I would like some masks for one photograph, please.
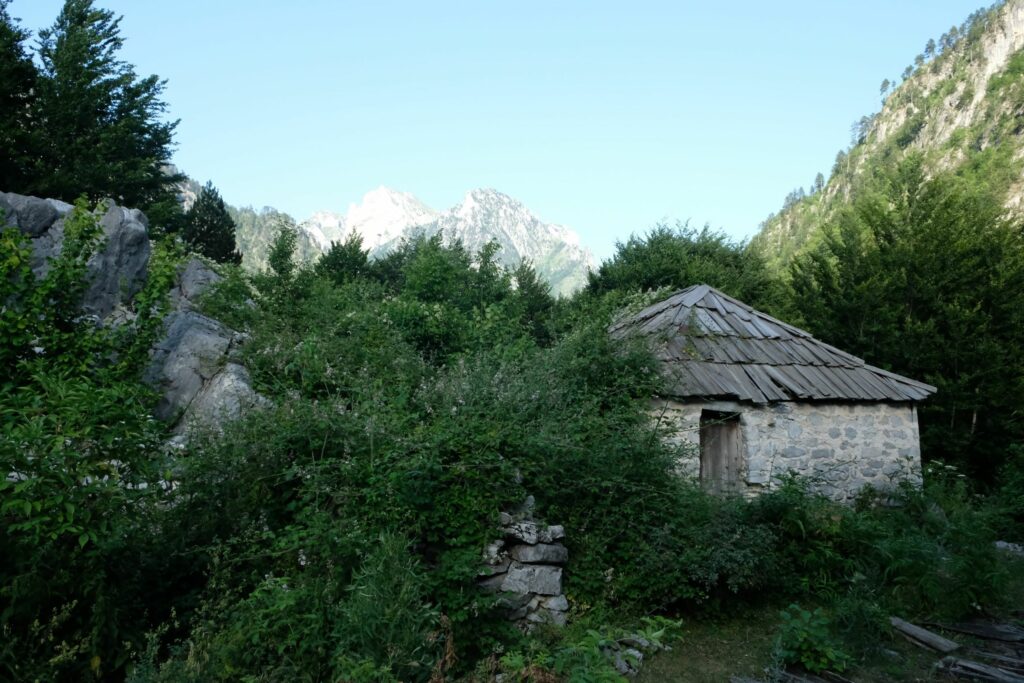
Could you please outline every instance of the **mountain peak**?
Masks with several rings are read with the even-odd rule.
[[[372,250],[400,237],[406,229],[434,221],[438,213],[409,193],[397,191],[382,185],[364,195],[360,204],[350,204],[346,217],[346,224],[349,231],[359,233],[363,238],[364,246]]]
[[[326,252],[332,241],[340,241],[352,234],[361,235],[364,247],[374,256],[380,256],[399,244],[401,239],[417,233],[431,235],[441,232],[447,243],[459,239],[469,251],[476,252],[489,242],[497,241],[501,248],[497,258],[506,266],[514,266],[526,259],[530,260],[556,293],[567,294],[585,284],[587,269],[595,265],[591,253],[581,246],[578,234],[563,226],[543,222],[518,200],[493,188],[479,188],[468,191],[459,204],[443,212],[435,211],[411,194],[381,185],[363,195],[361,202],[350,204],[345,214],[322,211],[314,214],[301,225],[321,252]]]

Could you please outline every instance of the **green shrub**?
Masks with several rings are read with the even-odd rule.
[[[132,351],[134,341],[145,333],[141,322],[134,335],[112,332],[82,318],[79,311],[87,262],[98,243],[97,213],[80,204],[65,220],[65,242],[61,255],[51,262],[48,274],[37,282],[27,268],[24,237],[6,231],[0,239],[12,248],[0,274],[0,298],[5,302],[0,317],[0,366],[4,370],[0,397],[0,595],[0,678],[15,680],[52,680],[121,675],[134,647],[140,647],[151,616],[162,617],[162,607],[153,597],[153,579],[160,561],[151,533],[163,498],[161,440],[164,432],[151,416],[153,396],[136,382],[139,356]]]
[[[780,612],[782,626],[776,641],[776,654],[783,664],[803,666],[808,672],[819,673],[829,670],[840,672],[844,671],[850,659],[836,644],[830,630],[831,622],[820,607],[812,612],[801,608],[796,604],[791,604],[787,609]]]

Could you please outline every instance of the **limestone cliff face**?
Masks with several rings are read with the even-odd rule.
[[[182,433],[194,425],[215,426],[264,401],[252,388],[247,371],[237,358],[237,349],[244,337],[197,311],[196,302],[203,291],[221,278],[200,260],[193,258],[180,268],[173,290],[169,292],[170,310],[164,319],[163,333],[150,351],[150,362],[142,379],[162,395],[156,410],[156,417],[173,424],[175,432]],[[102,325],[120,325],[132,319],[133,298],[145,284],[152,249],[147,231],[148,221],[142,212],[110,203],[98,222],[103,232],[101,244],[88,262],[87,285],[81,304],[82,312]],[[64,240],[64,220],[73,207],[63,202],[0,192],[0,226],[14,226],[29,238],[32,250],[31,267],[36,278],[46,277],[51,261],[61,253]]]
[[[816,243],[824,226],[855,196],[865,176],[874,169],[914,153],[920,153],[931,170],[957,169],[970,164],[990,170],[983,171],[1004,195],[1009,210],[1024,211],[1024,179],[1020,176],[1024,151],[1024,0],[1009,0],[971,16],[964,24],[942,37],[938,55],[918,66],[909,77],[887,95],[880,113],[862,119],[861,137],[851,149],[839,153],[830,178],[821,190],[788,206],[765,221],[751,245],[777,267],[783,267],[797,254]]]

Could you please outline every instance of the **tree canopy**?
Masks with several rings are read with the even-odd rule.
[[[597,271],[589,274],[588,290],[595,294],[616,290],[622,291],[649,290],[665,287],[677,289],[700,283],[708,284],[759,308],[771,308],[777,296],[776,282],[760,257],[742,244],[730,240],[724,233],[705,226],[699,230],[686,223],[677,223],[674,228],[663,224],[657,226],[644,235],[633,235],[625,242],[617,242],[615,255],[601,264]]]
[[[235,230],[235,223],[229,214],[222,198],[212,182],[208,182],[199,193],[194,203],[186,213],[182,233],[183,239],[204,255],[218,262],[240,264],[242,255],[236,250]]]
[[[962,462],[988,479],[1003,460],[1006,444],[1024,437],[1024,244],[1021,222],[1006,218],[1001,203],[984,184],[948,173],[926,178],[919,158],[912,157],[895,168],[882,172],[828,230],[820,248],[797,259],[792,267],[793,309],[812,333],[879,366],[937,385],[939,392],[920,407],[923,449],[928,456]]]
[[[82,195],[95,199],[110,198],[122,204],[146,210],[156,206],[164,208],[175,205],[174,183],[182,178],[168,170],[176,121],[166,119],[167,105],[161,98],[165,83],[156,76],[138,77],[133,67],[119,57],[124,41],[120,33],[120,19],[108,10],[95,8],[91,0],[67,0],[53,25],[40,32],[37,53],[38,71],[21,46],[26,36],[7,15],[6,2],[0,5],[0,63],[6,91],[0,133],[11,153],[2,168],[5,190],[71,201]]]
[[[35,144],[32,138],[29,112],[33,104],[37,78],[36,70],[24,44],[29,35],[9,14],[7,8],[10,0],[0,0],[0,83],[4,84],[0,91],[0,149],[6,150],[0,157],[0,189],[10,189],[24,186],[29,178],[31,158],[27,150]]]

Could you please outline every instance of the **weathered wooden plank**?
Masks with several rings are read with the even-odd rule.
[[[942,659],[938,664],[938,668],[955,676],[977,681],[988,681],[996,683],[1024,683],[1024,676],[1006,670],[995,666],[956,657],[949,656]]]
[[[1022,659],[1001,654],[977,650],[972,650],[972,656],[979,657],[994,662],[997,667],[1019,674],[1024,674],[1024,659]]]
[[[680,304],[684,306],[691,307],[698,303],[707,296],[711,289],[709,285],[698,285],[677,295]]]
[[[933,650],[947,654],[959,649],[960,645],[954,641],[945,638],[928,630],[905,621],[897,617],[890,617],[890,624],[900,633],[916,644],[927,647]]]
[[[741,366],[735,365],[724,366],[730,374],[735,386],[742,392],[741,399],[746,400],[754,400],[763,394],[749,378]]]
[[[747,375],[764,395],[770,401],[786,400],[788,397],[782,390],[773,383],[768,375],[764,372],[764,368],[769,366],[755,365],[747,365],[742,367]]]
[[[776,365],[791,364],[794,362],[794,358],[787,347],[785,341],[776,339],[768,339],[758,342],[763,348],[764,353],[769,359],[770,363]]]
[[[943,629],[975,636],[985,639],[1007,642],[1024,642],[1024,629],[1011,624],[996,624],[985,622],[962,622],[951,624],[933,624]]]
[[[786,366],[777,366],[776,370],[788,378],[791,386],[795,389],[794,393],[800,398],[813,399],[816,395],[816,390],[814,386],[802,372],[800,366],[796,365],[788,365]]]
[[[737,366],[743,371],[711,367],[695,369],[683,384],[692,387],[690,396],[753,396],[764,401],[795,399],[812,400],[861,400],[915,401],[924,399],[935,391],[934,387],[867,365],[860,359],[813,338],[807,333],[759,312],[732,298],[705,285],[688,288],[612,325],[609,332],[617,338],[633,333],[652,339],[652,348],[659,359],[683,364],[698,363]],[[675,342],[676,336],[686,341]]]
[[[798,382],[795,381],[782,369],[786,366],[773,366],[769,365],[763,367],[764,372],[779,386],[786,390],[790,397],[795,397],[803,393],[803,389]]]
[[[751,321],[760,333],[760,336],[764,338],[783,338],[787,336],[782,329],[768,322],[759,316],[754,316]]]
[[[701,329],[710,334],[725,334],[726,332],[721,328],[710,314],[704,308],[694,307],[693,310],[697,321]]]
[[[797,362],[804,364],[809,364],[818,362],[817,357],[808,349],[805,341],[801,339],[795,338],[785,342],[788,346],[789,352]]]
[[[863,371],[855,369],[843,368],[843,373],[850,383],[858,387],[858,397],[866,399],[871,399],[876,398],[876,395],[869,385],[863,381],[861,375]]]

